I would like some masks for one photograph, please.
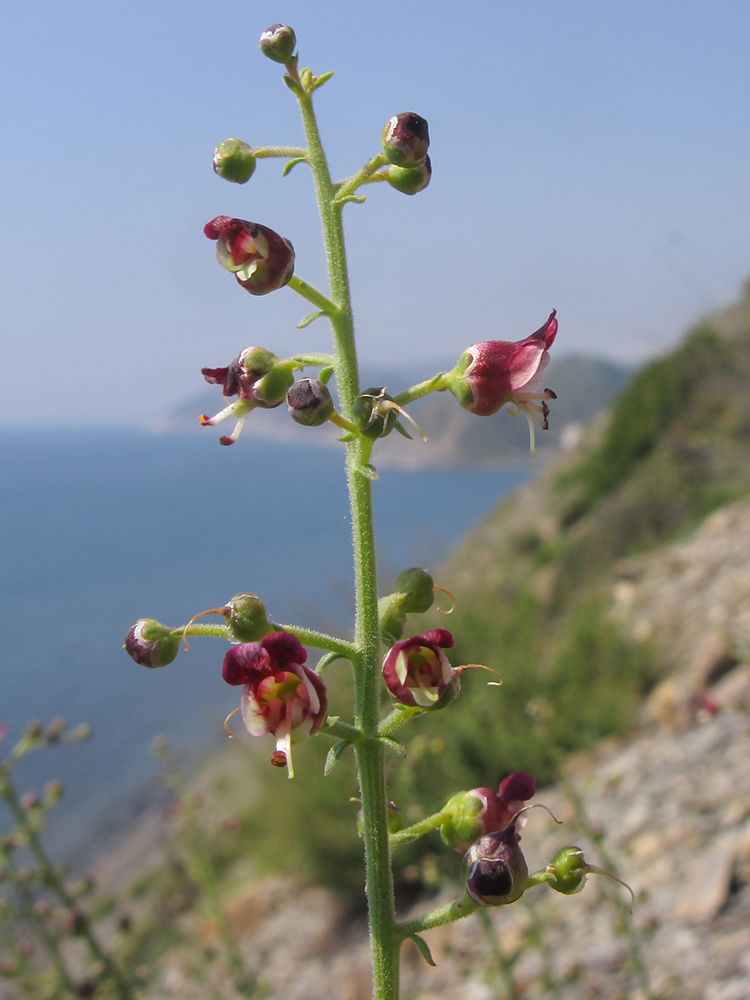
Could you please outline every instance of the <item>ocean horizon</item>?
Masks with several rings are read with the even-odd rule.
[[[36,432],[0,430],[3,478],[0,488],[0,612],[4,635],[0,689],[0,721],[9,727],[5,750],[32,718],[47,723],[62,715],[72,725],[87,721],[93,728],[93,742],[31,754],[18,768],[19,788],[40,791],[47,780],[61,775],[67,785],[65,799],[52,812],[49,842],[58,853],[67,854],[131,817],[145,800],[160,766],[148,750],[155,734],[163,734],[192,761],[225,740],[221,720],[237,703],[237,693],[221,681],[220,671],[225,645],[219,641],[199,638],[168,667],[150,672],[132,662],[121,648],[126,631],[139,617],[152,617],[176,627],[201,610],[221,605],[237,592],[252,591],[264,599],[270,619],[348,634],[353,607],[349,517],[341,451],[244,437],[232,448],[220,448],[215,437],[79,429]],[[379,573],[386,586],[398,571],[413,564],[433,569],[463,534],[503,496],[529,478],[534,470],[527,468],[411,472],[384,469],[374,491]]]

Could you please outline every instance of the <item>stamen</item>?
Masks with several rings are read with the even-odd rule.
[[[231,435],[220,437],[219,442],[221,445],[228,446],[236,442],[241,432],[245,422],[249,414],[249,411],[239,418]]]
[[[527,409],[524,410],[528,422],[530,434],[530,452],[532,456],[536,456],[535,443],[535,429],[534,422],[531,415]]]
[[[449,610],[445,611],[439,608],[436,609],[437,613],[446,615],[450,614],[454,611],[456,606],[456,602],[454,597],[452,593],[446,589],[436,585],[433,588],[434,591],[439,591],[445,593],[450,597],[452,604]]]
[[[274,757],[278,754],[283,754],[285,758],[285,762],[288,770],[288,776],[291,780],[294,776],[294,771],[291,744],[291,732],[287,733],[277,738],[276,745],[276,750]]]
[[[394,409],[400,413],[415,429],[419,434],[425,443],[428,439],[414,419],[406,410],[394,401],[386,400],[379,404],[378,409]]]
[[[482,669],[492,673],[496,676],[500,678],[499,681],[488,682],[487,686],[494,686],[501,687],[503,682],[500,674],[493,669],[481,664],[469,664],[458,666],[453,668],[453,673],[459,674],[468,669]]]
[[[230,403],[214,416],[210,417],[204,414],[199,417],[199,420],[202,426],[213,426],[222,421],[231,415],[235,403]]]
[[[185,625],[182,636],[182,640],[186,651],[189,651],[190,647],[186,638],[189,627],[199,618],[211,614],[219,614],[226,617],[228,610],[225,606],[222,608],[212,609],[197,614]]]
[[[229,713],[224,722],[224,727],[230,739],[235,738],[228,726],[229,719],[239,712],[241,712],[241,708],[238,708]]]
[[[586,872],[605,876],[626,888],[631,896],[631,906],[628,913],[633,916],[633,907],[635,903],[635,894],[630,886],[616,876],[594,865],[586,863],[585,868]]]
[[[513,817],[508,825],[513,824],[522,813],[532,810],[536,808],[541,808],[548,812],[555,823],[559,825],[563,825],[563,821],[558,820],[548,807],[541,803],[536,803],[520,808]]]

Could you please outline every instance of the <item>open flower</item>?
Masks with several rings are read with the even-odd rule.
[[[297,366],[294,361],[280,359],[270,351],[257,347],[244,349],[227,367],[200,369],[207,382],[220,385],[225,399],[236,394],[239,398],[234,403],[230,403],[212,417],[201,415],[200,424],[214,426],[231,415],[237,417],[237,423],[231,435],[220,437],[221,445],[230,445],[236,441],[251,410],[257,407],[268,409],[279,406],[284,400],[287,392],[294,379],[293,372]]]
[[[549,410],[545,400],[557,398],[550,389],[542,388],[543,375],[549,361],[549,350],[559,329],[554,309],[545,324],[530,336],[518,342],[488,341],[475,344],[465,350],[456,366],[446,377],[446,385],[463,407],[478,415],[492,415],[508,403],[516,407],[516,415],[523,410],[529,422],[532,454],[534,450],[534,423],[547,430]]]
[[[218,216],[204,226],[204,234],[210,239],[217,241],[216,256],[222,266],[235,274],[236,280],[253,295],[263,295],[282,287],[289,281],[293,273],[295,256],[292,244],[272,230],[259,224],[225,216]]]
[[[441,836],[445,843],[464,854],[474,841],[489,833],[505,829],[515,820],[519,827],[523,825],[525,817],[517,817],[518,812],[536,792],[536,781],[532,775],[522,772],[515,772],[501,782],[497,794],[488,788],[477,788],[458,793],[451,798],[441,812],[447,817],[440,828]]]
[[[418,636],[395,643],[385,658],[382,670],[386,685],[392,696],[403,704],[428,708],[436,704],[454,680],[454,670],[442,649],[454,646],[454,641],[450,631],[435,629]]]
[[[274,632],[259,641],[232,646],[224,658],[222,673],[224,680],[231,685],[243,685],[240,710],[245,727],[251,735],[261,736],[271,732],[276,738],[276,749],[271,762],[279,766],[287,766],[290,779],[294,775],[291,749],[292,743],[299,743],[318,731],[327,717],[326,687],[316,673],[304,665],[308,654],[295,636],[284,632]]]

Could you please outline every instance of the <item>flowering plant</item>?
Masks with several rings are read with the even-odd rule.
[[[360,389],[342,217],[346,205],[365,201],[360,189],[382,181],[410,196],[427,188],[431,177],[428,123],[413,111],[394,115],[383,128],[380,151],[349,178],[332,181],[313,106],[313,95],[331,76],[299,67],[294,32],[287,26],[275,24],[261,34],[263,54],[285,67],[284,83],[298,101],[308,146],[252,148],[240,139],[228,139],[215,151],[214,170],[231,183],[246,183],[256,172],[258,161],[269,158],[287,159],[285,172],[301,163],[312,172],[323,231],[330,288],[324,293],[298,276],[291,242],[264,225],[219,215],[205,226],[206,236],[216,241],[218,261],[254,296],[286,288],[315,307],[298,325],[301,329],[324,317],[332,329],[333,353],[305,353],[282,359],[263,347],[244,348],[228,366],[201,370],[207,381],[221,387],[226,405],[213,417],[199,417],[209,427],[232,415],[238,424],[220,443],[234,444],[249,413],[286,404],[292,419],[311,428],[330,421],[342,430],[351,512],[356,610],[353,638],[343,638],[299,626],[270,622],[261,598],[251,593],[236,595],[226,605],[204,612],[176,630],[144,618],[129,632],[125,647],[137,662],[156,668],[173,660],[180,639],[194,635],[217,636],[233,644],[222,660],[224,681],[242,688],[240,713],[249,733],[277,739],[271,763],[284,766],[293,777],[291,746],[315,735],[334,740],[325,765],[327,774],[346,750],[353,749],[359,774],[361,813],[357,821],[363,835],[375,999],[394,1000],[399,996],[399,952],[404,941],[411,938],[429,963],[433,962],[421,932],[466,916],[480,907],[513,903],[529,886],[544,883],[565,895],[577,890],[589,868],[575,847],[531,876],[519,845],[522,816],[537,788],[532,776],[517,772],[502,782],[497,793],[485,787],[455,794],[437,815],[400,830],[400,815],[386,795],[385,754],[405,747],[393,734],[423,712],[445,707],[458,695],[460,673],[474,665],[452,666],[445,651],[454,646],[451,632],[436,628],[402,640],[408,614],[424,614],[433,604],[435,587],[428,571],[411,566],[399,574],[390,593],[378,599],[371,490],[379,475],[371,460],[378,441],[395,429],[407,437],[408,404],[431,392],[448,390],[471,412],[485,416],[507,405],[526,413],[532,432],[535,423],[545,429],[553,392],[540,383],[558,327],[554,310],[540,330],[520,342],[482,341],[464,351],[453,371],[437,374],[393,396],[383,387]],[[464,890],[453,903],[406,923],[395,918],[391,851],[439,828],[446,843],[464,854]],[[329,715],[323,671],[336,658],[350,662],[354,685],[354,706],[350,723]],[[395,703],[383,716],[381,675]],[[308,367],[318,368],[318,377],[294,380],[294,373]],[[221,624],[197,623],[196,618],[212,614],[224,617]],[[322,652],[314,667],[307,665],[307,647]],[[337,405],[327,384],[335,376]]]

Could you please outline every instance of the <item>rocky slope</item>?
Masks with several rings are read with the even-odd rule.
[[[436,575],[458,598],[455,631],[461,638],[460,661],[496,664],[506,683],[496,702],[467,682],[450,720],[441,713],[431,739],[442,751],[411,771],[414,788],[427,798],[430,771],[444,793],[459,776],[454,758],[469,757],[484,785],[531,760],[563,777],[537,795],[564,824],[558,827],[540,810],[530,814],[521,842],[533,871],[565,844],[578,843],[589,860],[630,883],[636,897],[632,917],[624,888],[594,876],[580,894],[564,898],[543,887],[530,890],[519,902],[426,934],[438,967],[432,970],[410,946],[403,958],[403,1000],[491,1000],[502,997],[557,997],[563,1000],[745,1000],[750,994],[750,499],[750,297],[696,330],[677,351],[643,370],[575,450],[550,462],[537,478],[483,521]],[[238,863],[223,875],[223,912],[264,995],[275,1000],[368,1000],[369,954],[363,921],[333,895],[300,876],[300,845],[291,833],[277,838],[277,855],[289,874],[268,875],[259,864]],[[147,997],[198,1000],[206,996],[235,998],[227,966],[209,956],[221,953],[220,927],[203,905],[177,900],[165,920],[173,942],[152,964]],[[459,861],[431,834],[419,878],[438,895],[419,903],[412,916],[457,894]],[[203,781],[201,812],[215,822],[230,821],[245,779],[233,766],[214,761],[210,780]],[[168,825],[154,822],[137,843],[136,855],[156,857],[162,874],[173,867]],[[124,878],[114,856],[99,870],[111,888]],[[588,746],[559,767],[559,753]],[[638,675],[644,649],[654,669]],[[306,811],[309,827],[326,820]],[[598,733],[621,733],[595,743]],[[425,724],[421,750],[431,741]],[[645,680],[651,689],[639,703]],[[579,672],[586,658],[592,673]]]

